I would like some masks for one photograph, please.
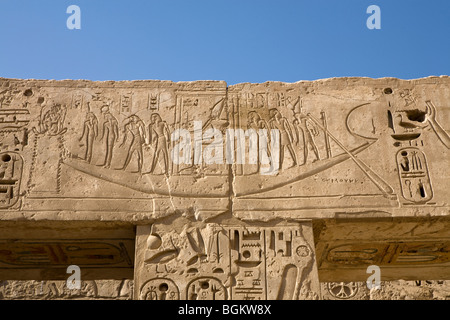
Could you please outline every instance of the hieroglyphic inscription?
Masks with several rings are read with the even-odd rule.
[[[172,280],[164,278],[154,278],[156,279],[151,279],[146,282],[142,288],[141,293],[140,300],[180,300],[180,294],[177,286]]]
[[[335,265],[346,265],[350,266],[365,265],[393,266],[406,265],[420,265],[445,264],[450,262],[450,241],[424,242],[419,241],[406,243],[398,242],[345,244],[330,248],[327,254],[327,261]]]
[[[33,94],[32,90],[26,89],[23,93],[19,91],[12,95],[7,94],[3,98],[3,102],[0,109],[0,209],[11,208],[17,204],[21,194],[21,185],[24,167],[24,160],[22,154],[25,148],[29,143],[29,130],[28,125],[30,121],[30,113],[27,108],[28,104],[28,97]],[[27,102],[22,104],[22,109],[10,108],[14,98],[23,98]]]
[[[13,206],[18,200],[20,193],[20,186],[22,174],[23,166],[23,159],[18,153],[14,152],[4,152],[0,154],[0,208],[7,208]]]
[[[420,149],[411,147],[407,148],[404,148],[399,151],[397,155],[397,161],[401,185],[402,187],[402,196],[407,200],[416,203],[425,203],[432,199],[433,195],[426,159],[424,154]]]
[[[169,299],[167,294],[161,296],[161,291],[156,289],[164,282],[164,292],[176,292],[175,288],[179,289],[181,298],[189,300],[218,300],[235,299],[239,300],[294,299],[316,299],[319,295],[314,293],[317,288],[317,278],[314,269],[314,250],[309,241],[303,235],[301,226],[285,226],[266,228],[231,226],[219,226],[210,223],[206,228],[187,228],[179,235],[173,232],[163,234],[151,232],[147,237],[146,245],[147,249],[139,253],[144,262],[142,267],[138,272],[138,285],[140,297],[147,300],[149,296],[149,283],[153,283],[152,295],[156,299]],[[177,298],[179,294],[172,294],[172,298]],[[148,276],[150,280],[145,280]]]
[[[42,266],[61,266],[65,267],[72,265],[91,267],[113,266],[118,267],[129,267],[133,265],[132,256],[129,251],[130,240],[95,240],[97,241],[81,240],[23,240],[12,243],[7,241],[0,241],[0,268],[38,268]]]
[[[221,82],[170,83],[154,81],[134,83],[83,83],[34,81],[28,82],[2,80],[0,94],[0,152],[18,152],[24,160],[24,173],[28,188],[21,188],[25,196],[71,198],[71,189],[88,189],[98,180],[97,196],[109,196],[104,184],[112,187],[117,195],[132,191],[161,196],[226,198],[231,186],[236,197],[258,196],[263,198],[289,194],[290,199],[320,196],[325,199],[316,205],[325,208],[335,205],[334,198],[342,193],[336,185],[336,181],[350,181],[341,202],[361,208],[371,207],[381,197],[387,199],[383,205],[394,209],[399,205],[438,205],[443,203],[442,188],[437,190],[432,172],[435,161],[430,149],[430,135],[448,148],[450,139],[442,124],[447,117],[440,93],[433,96],[420,89],[424,84],[400,83],[398,88],[383,88],[383,82],[374,81],[373,94],[362,91],[341,92],[333,87],[322,86],[320,90],[312,83],[285,84],[281,83],[249,84],[229,86]],[[397,164],[396,169],[380,155],[382,150],[390,150]],[[237,141],[237,134],[227,136],[228,130],[243,133],[245,142]],[[25,157],[20,153],[28,144],[32,150],[32,157]],[[406,159],[419,167],[407,172]],[[191,142],[187,149],[179,150],[181,140]],[[88,190],[77,193],[77,198],[92,194]],[[421,164],[424,168],[423,176],[417,177]],[[399,169],[398,177],[386,172]],[[343,85],[343,81],[332,80],[337,87]],[[308,188],[302,188],[302,181],[308,179]],[[177,139],[177,130],[187,130]],[[280,133],[272,138],[270,130]],[[264,204],[262,209],[267,210],[272,205]],[[382,144],[392,142],[388,149]],[[305,210],[299,204],[295,210]],[[447,79],[439,79],[444,85]]]

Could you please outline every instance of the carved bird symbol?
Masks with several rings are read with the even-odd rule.
[[[414,123],[409,121],[406,121],[404,120],[402,115],[401,114],[397,114],[395,120],[396,118],[396,122],[395,123],[397,127],[399,126],[404,128],[404,131],[408,132],[418,128],[422,128],[426,126],[426,125],[419,124],[418,122]]]

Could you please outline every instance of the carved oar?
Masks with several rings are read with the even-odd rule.
[[[354,156],[337,138],[332,135],[328,129],[324,128],[318,120],[309,113],[306,115],[320,128],[344,151],[345,151],[356,164],[367,176],[386,196],[391,199],[395,199],[395,197],[393,189],[380,177],[363,162]]]

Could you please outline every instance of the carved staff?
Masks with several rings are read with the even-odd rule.
[[[327,132],[328,131],[324,131],[325,137],[325,144],[327,155],[327,159],[331,158],[332,157],[330,144],[329,137]],[[321,117],[323,125],[323,126],[325,129],[326,130],[328,129],[327,126],[326,116],[324,111],[321,112]]]

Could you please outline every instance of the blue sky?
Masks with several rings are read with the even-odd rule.
[[[228,83],[278,81],[292,82],[344,76],[391,77],[410,79],[434,75],[450,75],[450,0],[444,0],[256,0],[130,0],[126,1],[78,0],[0,0],[0,27],[2,31],[0,50],[0,77],[14,78],[116,80],[156,79],[178,81],[205,80],[224,80]],[[67,7],[73,4],[81,8],[81,30],[70,30],[66,27]],[[366,12],[368,5],[378,5],[381,9],[381,30],[369,30],[365,24],[369,16]]]

